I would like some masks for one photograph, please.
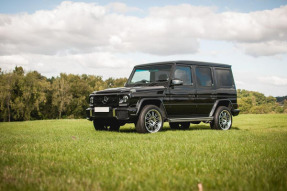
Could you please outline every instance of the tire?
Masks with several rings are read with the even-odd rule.
[[[214,120],[210,123],[211,129],[222,130],[229,130],[232,126],[232,115],[230,109],[224,106],[219,106],[216,111],[214,116]]]
[[[161,130],[163,126],[164,121],[163,117],[163,113],[161,109],[154,105],[145,105],[140,114],[137,122],[135,128],[136,126],[136,131],[139,133],[155,133]]]
[[[188,122],[184,122],[180,123],[176,122],[170,122],[169,124],[172,130],[173,129],[189,129],[190,125],[190,123]]]
[[[106,124],[101,120],[93,120],[93,123],[95,130],[100,131],[119,131],[120,126],[119,123],[118,123],[115,121],[111,122],[110,124]]]

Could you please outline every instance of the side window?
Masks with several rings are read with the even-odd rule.
[[[191,70],[190,67],[184,66],[176,66],[175,73],[174,72],[174,77],[175,79],[179,79],[183,81],[183,85],[193,85],[192,80],[191,74]]]
[[[219,87],[220,86],[230,87],[234,85],[232,74],[230,69],[215,69],[215,73]]]
[[[201,86],[209,87],[212,86],[212,82],[211,69],[206,67],[197,67],[196,70],[196,76],[198,85]]]

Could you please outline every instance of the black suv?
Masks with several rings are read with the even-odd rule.
[[[192,61],[171,61],[169,62],[163,62],[139,65],[135,66],[125,86],[120,88],[114,88],[93,92],[89,98],[90,106],[87,110],[87,118],[92,121],[96,130],[103,130],[118,131],[121,126],[127,123],[134,123],[138,133],[154,133],[160,131],[164,122],[169,122],[171,129],[189,129],[190,123],[197,124],[201,122],[210,123],[211,129],[227,130],[231,128],[232,124],[232,115],[235,116],[239,114],[236,89],[230,65]]]

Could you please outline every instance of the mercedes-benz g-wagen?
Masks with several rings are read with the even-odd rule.
[[[239,114],[237,99],[237,94],[232,72],[230,65],[204,62],[190,61],[170,61],[168,62],[152,63],[135,66],[127,82],[124,87],[107,89],[93,92],[89,97],[89,108],[87,108],[87,118],[92,121],[96,130],[103,130],[118,131],[121,126],[127,123],[134,123],[137,132],[142,133],[154,133],[161,130],[164,122],[169,122],[171,129],[186,129],[190,127],[190,123],[197,124],[201,122],[210,123],[211,129],[228,130],[232,127],[232,117]]]

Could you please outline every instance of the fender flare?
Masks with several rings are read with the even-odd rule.
[[[217,108],[221,101],[222,102],[227,102],[228,104],[227,108],[228,107],[232,112],[233,108],[232,103],[230,100],[226,99],[219,99],[221,100],[216,100],[216,101],[213,106],[210,112],[209,116],[212,117],[214,114]]]
[[[165,118],[167,118],[167,114],[165,106],[164,106],[162,98],[144,98],[140,99],[136,105],[137,110],[136,115],[139,115],[140,110],[141,111],[143,103],[147,101],[153,101],[160,102],[160,104],[159,108],[162,109],[163,113]]]

